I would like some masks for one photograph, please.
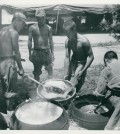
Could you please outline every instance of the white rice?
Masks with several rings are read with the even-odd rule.
[[[54,86],[59,88],[63,90],[67,89],[68,88],[66,84],[64,84],[66,83],[62,81],[58,81],[50,80],[51,81],[47,81],[45,84],[45,86],[53,86],[54,88]]]
[[[54,104],[47,102],[34,102],[26,104],[25,104],[17,109],[16,114],[17,119],[18,119],[23,122],[29,124],[44,124],[49,123],[56,120],[56,119],[60,117],[63,112],[63,109],[60,107]]]

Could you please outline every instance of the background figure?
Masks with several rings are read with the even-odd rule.
[[[98,81],[97,87],[94,92],[94,95],[99,96],[104,96],[107,91],[106,97],[107,96],[109,95],[111,91],[107,90],[107,86],[114,91],[114,90],[116,87],[119,91],[120,89],[120,62],[118,61],[118,57],[116,53],[113,51],[109,51],[104,55],[104,59],[105,67],[102,71]],[[117,129],[119,128],[120,130],[120,95],[118,93],[113,95],[115,95],[115,96],[110,97],[110,100],[112,104],[115,108],[115,109],[112,115],[105,128],[106,129],[110,130],[113,129]],[[116,95],[119,95],[118,98]]]
[[[69,20],[64,23],[63,27],[68,38],[65,43],[66,52],[64,64],[64,78],[70,80],[74,86],[76,86],[77,93],[79,91],[82,86],[83,85],[86,74],[86,71],[91,64],[94,58],[92,50],[90,43],[87,38],[79,34],[76,30],[76,26],[73,20]],[[71,55],[71,51],[73,52],[72,57]]]
[[[0,91],[0,111],[6,113],[8,109],[9,111],[13,110],[12,104],[14,101],[14,100],[11,102],[7,101],[7,108],[6,105],[6,99],[8,100],[16,94],[12,92],[16,91],[15,90],[17,81],[17,74],[16,61],[18,66],[19,72],[19,74],[22,75],[24,74],[24,71],[21,62],[21,53],[20,55],[18,40],[19,36],[19,32],[25,27],[26,23],[26,18],[24,14],[18,12],[14,14],[13,17],[11,25],[8,26],[1,29],[0,34],[0,84],[1,82]],[[11,104],[8,104],[9,103]]]
[[[35,15],[38,23],[37,23],[33,25],[29,28],[29,37],[28,42],[29,56],[29,60],[33,63],[34,67],[34,72],[33,70],[34,78],[39,81],[39,75],[43,73],[42,72],[41,70],[44,65],[48,73],[48,78],[52,78],[53,72],[53,66],[52,62],[54,61],[54,46],[52,36],[52,30],[50,26],[49,26],[45,23],[46,17],[45,11],[42,9],[40,9],[36,11]],[[32,51],[32,38],[34,43],[33,52]]]

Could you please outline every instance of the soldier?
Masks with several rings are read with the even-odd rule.
[[[99,96],[106,96],[104,95],[108,96],[109,95],[111,91],[108,90],[108,88],[112,89],[114,92],[114,89],[120,90],[120,62],[119,62],[117,54],[113,51],[109,51],[105,53],[104,57],[104,61],[105,67],[102,71],[98,81],[97,87],[93,93],[94,95]],[[109,98],[111,99],[109,99],[114,107],[115,107],[115,109],[106,126],[105,125],[105,130],[119,129],[120,131],[120,96],[118,92],[116,93],[114,93],[112,97]]]
[[[94,57],[91,46],[89,40],[85,37],[78,33],[77,34],[75,22],[73,20],[69,20],[64,23],[63,27],[68,38],[65,43],[66,53],[64,63],[64,78],[71,81],[71,82],[76,88],[77,92],[79,91],[82,86],[83,85],[86,74],[86,71],[93,61]],[[73,53],[71,57],[71,52]]]
[[[46,15],[44,10],[42,9],[40,9],[35,12],[36,19],[38,23],[37,23],[33,25],[29,28],[29,38],[28,42],[29,56],[29,60],[33,63],[34,67],[34,72],[33,70],[34,78],[39,81],[39,75],[43,73],[42,72],[41,70],[44,65],[48,73],[48,78],[52,78],[53,72],[53,66],[52,62],[54,61],[54,46],[52,36],[52,31],[51,27],[46,24]],[[33,50],[33,54],[32,51],[32,40],[33,38],[34,45]]]
[[[16,88],[17,78],[17,73],[16,62],[19,70],[19,74],[22,75],[24,74],[24,71],[21,62],[21,53],[20,55],[18,40],[19,36],[19,32],[25,27],[26,23],[26,19],[25,15],[19,12],[18,12],[13,15],[12,23],[8,26],[1,29],[0,34],[0,78],[1,82],[0,95],[0,111],[6,113],[6,98],[14,97],[15,93],[12,93],[15,88]],[[9,93],[4,93],[7,91]]]

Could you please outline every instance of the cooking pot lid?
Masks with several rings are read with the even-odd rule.
[[[52,103],[48,102],[42,102],[39,101],[35,102],[30,102],[25,104],[21,106],[17,109],[15,114],[18,120],[20,120],[22,122],[29,124],[35,124],[33,125],[37,124],[36,125],[44,124],[52,122],[56,120],[62,115],[63,111],[64,110],[60,107]]]

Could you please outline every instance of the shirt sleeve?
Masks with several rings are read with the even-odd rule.
[[[102,71],[100,76],[98,82],[96,90],[98,93],[103,94],[105,93],[107,84],[108,84],[108,77],[110,73],[110,68],[109,67],[105,67]]]

